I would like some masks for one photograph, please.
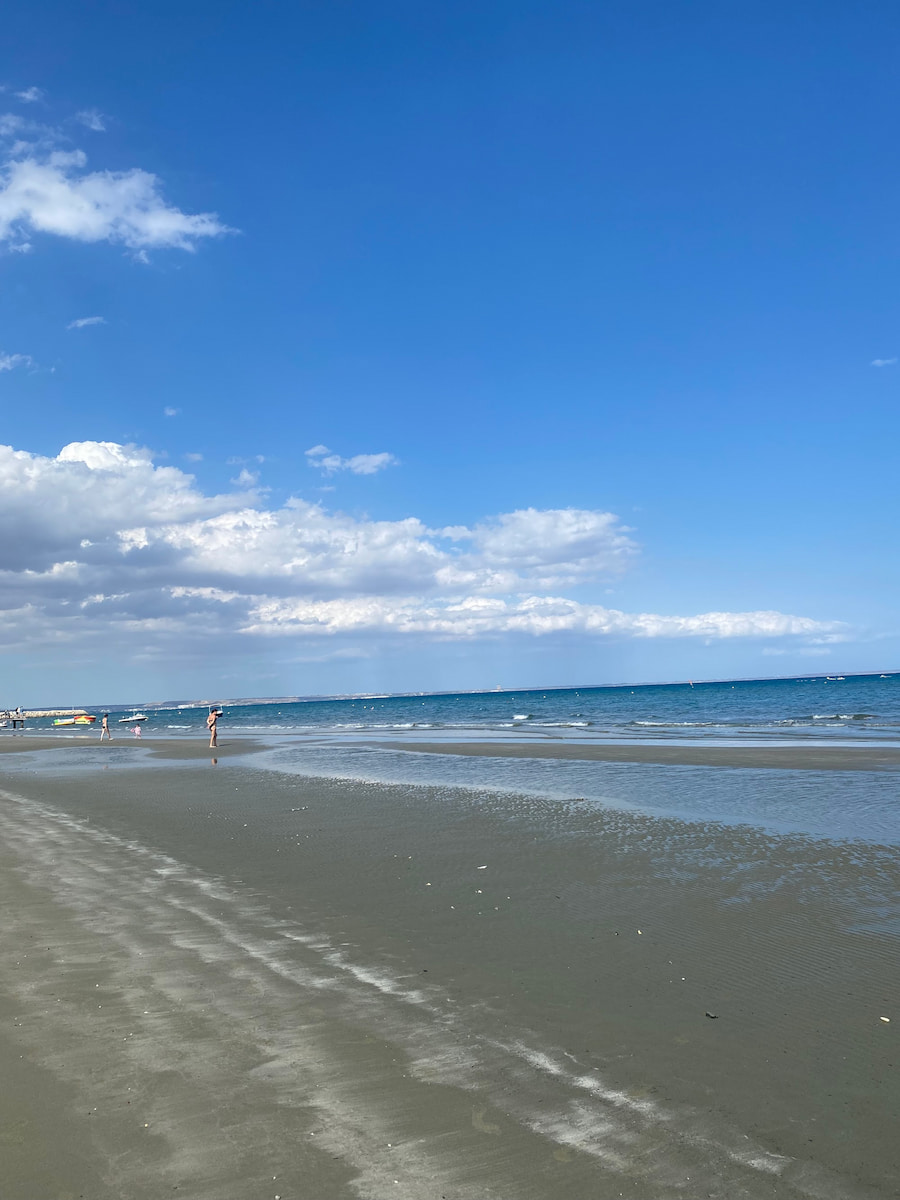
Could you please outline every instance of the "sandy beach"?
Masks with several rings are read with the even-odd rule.
[[[96,735],[45,735],[17,734],[0,737],[0,754],[24,754],[49,751],[91,754],[114,752],[117,756],[123,754],[144,754],[179,761],[209,760],[211,756],[226,758],[252,753],[261,744],[251,738],[230,737],[212,750],[201,740],[154,737],[143,739],[122,736],[109,743],[100,744]]]
[[[197,742],[75,742],[48,755],[8,753],[0,764],[1,1072],[13,1085],[0,1098],[0,1194],[12,1200],[149,1200],[171,1194],[199,1200],[398,1197],[402,1200],[575,1200],[764,1197],[870,1200],[896,1195],[900,1169],[894,1126],[900,1091],[896,1067],[900,869],[895,848],[839,843],[498,793],[304,778],[255,768],[252,741],[223,744],[215,757]],[[16,739],[20,750],[39,751],[45,739]]]

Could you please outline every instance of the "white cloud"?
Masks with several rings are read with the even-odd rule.
[[[87,109],[76,113],[75,118],[76,120],[90,130],[96,132],[105,132],[106,128],[105,119],[102,113],[95,109]]]
[[[40,101],[43,97],[45,93],[40,87],[33,86],[15,93],[15,96],[21,101],[25,103],[34,103]]]
[[[449,527],[442,532],[456,542],[469,542],[479,563],[496,571],[501,577],[511,573],[547,588],[573,583],[582,578],[592,578],[602,573],[616,574],[625,569],[637,549],[627,535],[629,531],[614,514],[590,510],[537,510],[530,508],[502,515],[480,524],[470,530],[464,527]],[[456,569],[464,574],[472,553],[457,561]]]
[[[0,352],[0,372],[9,371],[21,366],[29,366],[33,365],[33,360],[30,356],[22,354],[7,354]]]
[[[203,493],[192,476],[172,466],[156,466],[149,451],[108,442],[83,442],[67,445],[54,459],[0,446],[0,648],[40,642],[117,645],[123,654],[138,644],[142,654],[182,653],[212,638],[238,645],[269,637],[305,640],[327,636],[336,653],[346,648],[346,638],[472,639],[525,636],[608,638],[793,639],[796,646],[824,646],[844,636],[840,623],[770,611],[710,612],[693,615],[629,613],[565,595],[559,588],[601,582],[627,568],[638,548],[614,514],[582,510],[519,510],[466,526],[431,529],[414,517],[389,522],[357,518],[294,498],[279,508],[266,508],[253,472],[243,469],[234,482],[236,490],[218,496]]]
[[[249,471],[245,468],[242,468],[237,477],[231,479],[230,482],[235,485],[244,488],[253,488],[258,482],[260,474]]]
[[[94,316],[92,317],[80,318],[72,321],[66,326],[67,330],[78,329],[98,325],[104,325],[107,323],[104,317],[100,316]]]
[[[9,138],[16,136],[25,130],[29,126],[29,122],[24,118],[17,114],[11,113],[0,114],[0,137]]]
[[[20,366],[24,366],[31,365],[33,361],[30,356],[21,354],[7,354],[0,351],[0,372],[10,371]]]
[[[164,201],[157,176],[137,168],[126,171],[87,171],[85,154],[78,150],[37,153],[32,146],[17,153],[15,146],[0,168],[0,241],[19,241],[26,235],[44,233],[89,243],[104,241],[123,244],[146,260],[146,248],[176,248],[193,251],[198,240],[233,232],[212,213],[188,214]]]
[[[872,360],[871,365],[877,367],[883,367],[897,364],[899,358],[895,357]]]
[[[167,406],[163,408],[163,412],[166,417],[174,417],[180,414],[180,409],[175,407]]]
[[[807,636],[822,633],[823,623],[775,612],[707,613],[692,617],[676,617],[653,614],[631,614],[562,597],[529,597],[512,599],[480,597],[425,602],[420,598],[405,597],[391,600],[373,597],[320,601],[270,599],[251,608],[247,632],[266,634],[361,632],[424,634],[468,639],[479,636],[516,633],[535,635],[570,633],[644,638],[677,637],[713,638]]]
[[[305,452],[309,465],[320,469],[325,475],[332,475],[338,471],[347,470],[354,474],[365,475],[374,474],[389,466],[398,464],[399,460],[392,454],[385,452],[373,454],[360,454],[347,459],[333,453],[325,445],[318,445]]]
[[[186,452],[183,456],[186,461],[191,462],[199,462],[203,460],[203,456],[202,453],[192,452]]]

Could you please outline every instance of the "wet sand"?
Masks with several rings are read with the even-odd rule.
[[[871,771],[900,770],[900,748],[869,743],[857,746],[835,746],[820,742],[808,745],[730,746],[651,745],[639,743],[589,744],[561,740],[556,742],[529,740],[515,743],[494,741],[490,742],[436,743],[415,741],[405,738],[389,742],[371,742],[367,744],[384,749],[431,754],[443,754],[482,757],[555,759],[706,766],[732,768],[760,768],[810,770],[866,770]]]
[[[122,736],[100,742],[96,733],[91,736],[18,733],[0,738],[0,754],[6,753],[19,754],[49,750],[106,753],[112,750],[134,752],[146,750],[153,755],[179,761],[208,760],[212,754],[225,758],[251,753],[262,748],[262,744],[251,738],[228,737],[222,740],[216,748],[210,748],[204,739],[146,737],[140,739]]]
[[[0,1089],[0,1195],[15,1200],[153,1200],[171,1194],[196,1200],[396,1198],[400,1200],[673,1200],[686,1197],[872,1200],[896,1195],[900,1161],[896,1137],[900,863],[891,849],[830,843],[506,795],[296,778],[225,761],[167,762],[136,768],[125,754],[102,760],[97,745],[68,776],[0,770],[0,1076],[16,1087]]]

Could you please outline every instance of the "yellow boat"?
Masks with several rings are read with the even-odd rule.
[[[57,719],[53,721],[53,726],[88,725],[96,721],[96,717],[91,715],[81,715],[73,717]]]

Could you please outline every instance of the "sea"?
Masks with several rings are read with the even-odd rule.
[[[759,825],[774,832],[900,845],[900,772],[709,767],[528,758],[527,747],[537,742],[717,746],[900,745],[900,671],[874,674],[506,691],[362,696],[221,703],[220,741],[235,733],[262,742],[266,750],[253,756],[254,765],[288,774],[409,787],[450,787],[582,802],[690,820]],[[205,738],[206,701],[166,706],[143,704],[142,737]],[[467,756],[418,752],[416,745],[466,742],[519,744],[522,757]],[[109,707],[115,737],[135,737],[127,709]],[[52,728],[51,719],[28,720],[26,733]],[[71,765],[54,756],[61,770]]]
[[[900,741],[900,672],[877,674],[592,687],[528,689],[509,691],[367,695],[331,698],[225,702],[221,727],[245,734],[389,735],[414,730],[435,737],[503,737],[523,733],[591,741],[628,738],[646,742],[677,740],[732,742],[821,739]],[[204,729],[207,710],[208,702],[141,706],[154,730],[169,736],[195,735]],[[109,712],[118,719],[135,710],[110,705]],[[52,721],[33,722],[35,729]]]

